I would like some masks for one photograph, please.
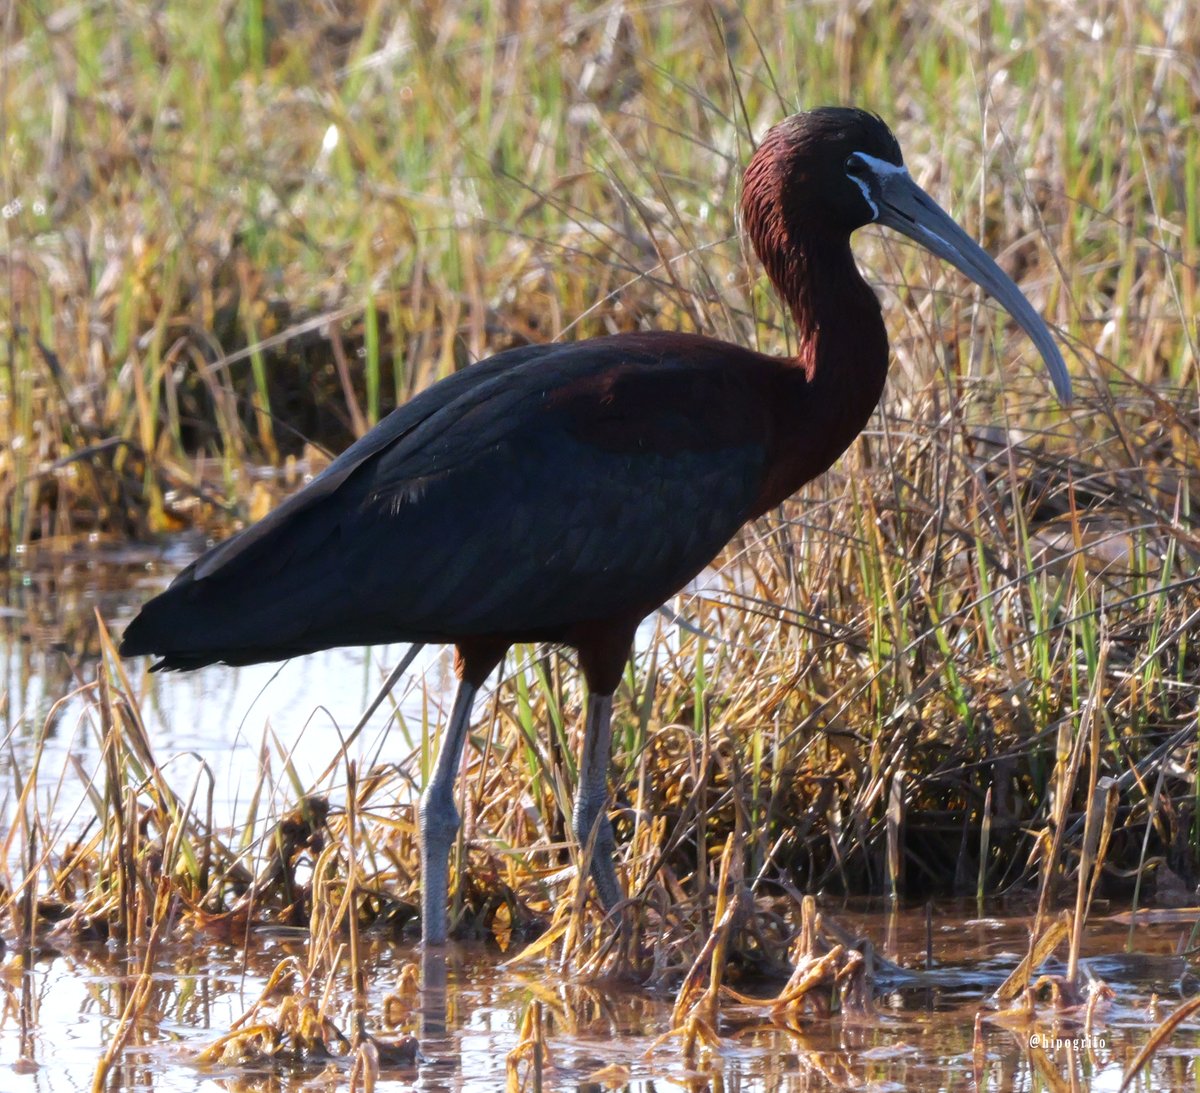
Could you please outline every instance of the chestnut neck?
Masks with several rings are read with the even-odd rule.
[[[743,221],[757,255],[795,321],[799,346],[793,362],[804,372],[811,384],[835,378],[821,373],[831,368],[848,368],[873,375],[887,366],[886,336],[878,300],[857,269],[850,246],[849,231],[829,219],[814,196],[792,182],[786,153],[764,142],[746,170],[741,201]]]
[[[788,370],[800,382],[788,382],[779,400],[773,470],[763,491],[760,511],[790,495],[796,488],[830,467],[866,425],[882,394],[890,353],[878,298],[859,273],[850,248],[849,232],[827,223],[815,202],[785,198],[776,160],[768,159],[767,170],[748,169],[742,201],[744,223],[765,270],[795,319],[798,342],[796,355],[787,360]]]
[[[886,372],[888,354],[885,328],[877,296],[858,271],[847,235],[817,230],[803,234],[793,233],[785,252],[763,259],[771,279],[794,319],[798,341],[793,362],[804,371],[809,384],[822,387],[879,378]],[[772,267],[781,271],[781,276],[770,275]]]

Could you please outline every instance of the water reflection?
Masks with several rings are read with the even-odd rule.
[[[690,1066],[680,1055],[677,1040],[656,1041],[669,1028],[672,999],[609,983],[587,986],[560,980],[546,964],[506,967],[494,945],[452,944],[441,954],[423,956],[411,946],[374,942],[366,945],[368,1031],[387,1043],[416,1034],[424,1060],[384,1072],[385,1087],[489,1093],[506,1085],[509,1053],[517,1045],[525,1009],[540,1002],[547,1050],[546,1088],[664,1090],[968,1089],[1117,1088],[1124,1067],[1176,995],[1151,1005],[1162,968],[1126,961],[1124,981],[1109,980],[1118,997],[1102,1011],[1086,1041],[1080,1022],[1066,1014],[1057,1025],[1013,1026],[986,1007],[987,986],[971,979],[996,947],[1020,950],[1028,922],[1018,917],[990,926],[983,941],[959,908],[940,908],[937,971],[958,971],[958,986],[940,988],[935,1001],[927,990],[901,986],[878,997],[871,1014],[836,1014],[788,1031],[730,1006],[718,1051],[701,1054]],[[195,1052],[222,1036],[257,998],[272,970],[285,956],[305,960],[305,943],[262,930],[246,951],[203,938],[170,943],[157,960],[141,1017],[107,1089],[303,1089],[341,1087],[349,1070],[346,1060],[283,1068],[267,1073],[228,1066],[196,1067]],[[55,1092],[89,1087],[99,1054],[111,1039],[129,1001],[144,956],[76,946],[41,957],[3,980],[9,1016],[0,1030],[0,1058],[17,1058],[22,1026],[28,1030],[31,1073],[10,1072],[4,1088]],[[1152,1062],[1145,1088],[1179,1088],[1199,1081],[1200,1030],[1185,1026]],[[388,1024],[386,1001],[411,961],[420,964],[422,980],[416,1007],[397,1024]],[[341,974],[328,998],[329,1014],[343,1030],[351,1028],[350,976]],[[883,913],[833,907],[843,921],[882,937]],[[1146,949],[1168,951],[1177,941],[1174,929],[1146,927]],[[1110,947],[1121,930],[1102,923],[1089,934],[1089,949]],[[920,929],[920,910],[910,916]]]
[[[178,768],[207,763],[216,782],[215,820],[222,825],[234,822],[258,783],[262,755],[291,762],[304,785],[314,782],[373,697],[405,646],[331,650],[288,662],[231,669],[218,665],[187,673],[149,673],[147,658],[124,663],[159,763],[185,786],[193,773]],[[168,582],[167,567],[157,563],[147,573],[148,555],[125,549],[116,556],[74,565],[68,558],[56,572],[47,564],[9,575],[0,612],[0,724],[12,748],[0,761],[28,764],[38,743],[45,749],[39,765],[42,771],[93,770],[99,757],[99,727],[85,689],[94,682],[101,649],[95,614],[117,635],[145,599]],[[400,762],[418,742],[422,724],[442,719],[442,705],[452,690],[452,657],[446,648],[426,648],[388,701],[398,704],[400,716],[388,722],[381,711],[351,753],[365,770],[377,760]],[[73,780],[47,789],[38,813],[66,818],[82,802],[84,782]]]

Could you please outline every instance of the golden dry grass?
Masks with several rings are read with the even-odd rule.
[[[848,100],[875,108],[895,127],[914,175],[999,257],[1067,344],[1079,398],[1067,411],[1055,407],[1030,348],[950,272],[885,233],[860,232],[855,251],[885,299],[895,358],[883,410],[834,471],[739,537],[704,587],[675,604],[687,627],[662,625],[619,692],[612,794],[638,931],[627,951],[574,899],[561,808],[572,792],[582,695],[567,658],[520,649],[468,749],[466,826],[455,911],[461,930],[536,933],[562,964],[599,973],[630,962],[659,982],[682,977],[712,935],[722,848],[735,845],[749,896],[728,959],[750,973],[783,966],[804,891],[1042,893],[1048,907],[1095,873],[1104,893],[1156,899],[1156,878],[1200,879],[1196,530],[1189,499],[1200,460],[1196,328],[1200,219],[1200,9],[1189,3],[996,5],[700,4],[258,4],[195,11],[130,3],[9,6],[0,47],[0,137],[4,141],[0,324],[0,546],[13,565],[89,534],[115,542],[193,525],[229,530],[272,502],[252,468],[338,449],[396,403],[449,371],[509,344],[643,327],[688,329],[786,351],[789,325],[736,231],[736,183],[757,134],[795,107]],[[346,769],[306,792],[319,803],[246,850],[158,772],[128,682],[107,656],[94,692],[108,748],[91,825],[74,848],[46,847],[25,797],[6,849],[25,858],[3,902],[22,936],[63,915],[80,931],[151,941],[163,920],[237,936],[251,920],[328,921],[313,937],[338,938],[349,924],[402,926],[415,900],[415,833],[407,786],[389,772],[363,772],[349,813]],[[421,755],[403,769],[419,783]]]

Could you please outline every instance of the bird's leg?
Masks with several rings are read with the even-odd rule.
[[[421,975],[419,1008],[420,1018],[420,1036],[422,1043],[432,1039],[445,1037],[447,1032],[447,996],[448,974],[446,949],[441,946],[423,946],[420,956]]]
[[[427,945],[440,945],[446,941],[449,867],[450,852],[458,831],[460,820],[454,799],[454,788],[469,724],[472,705],[478,687],[464,678],[457,692],[451,716],[436,761],[432,778],[420,799],[419,818],[422,880],[422,938]]]
[[[581,847],[586,847],[594,826],[598,823],[591,861],[591,873],[602,904],[608,911],[624,898],[613,861],[614,841],[612,827],[605,808],[607,800],[607,777],[611,744],[611,715],[613,698],[611,694],[589,694],[588,700],[578,788],[573,819],[574,834]]]

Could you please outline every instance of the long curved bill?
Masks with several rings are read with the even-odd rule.
[[[1065,363],[1047,327],[1015,284],[996,264],[912,178],[904,168],[873,159],[871,165],[878,182],[881,201],[877,221],[902,233],[953,265],[997,300],[1024,330],[1038,349],[1047,367],[1060,402],[1068,403],[1072,396],[1071,383]]]

